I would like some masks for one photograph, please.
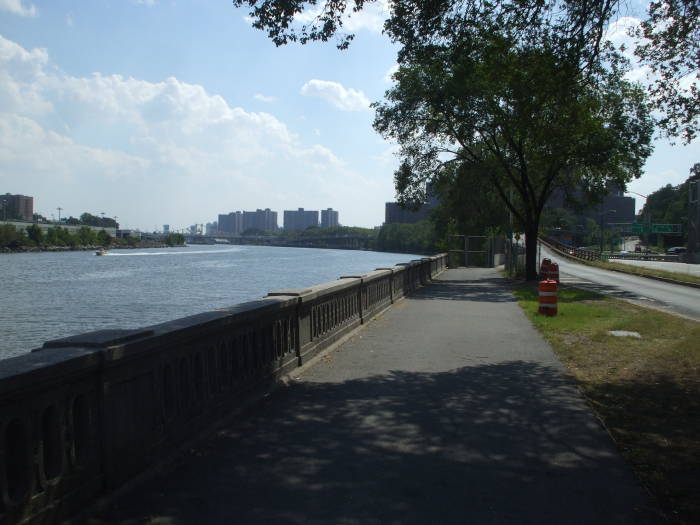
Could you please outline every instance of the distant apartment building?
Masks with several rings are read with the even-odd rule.
[[[0,195],[0,216],[4,220],[8,220],[15,219],[27,221],[32,221],[33,217],[33,196],[15,195],[8,193],[4,195]]]
[[[245,231],[249,229],[253,229],[265,231],[275,231],[278,229],[277,218],[277,212],[272,211],[268,208],[264,209],[258,209],[255,211],[243,211],[242,227],[243,227],[242,231]]]
[[[217,235],[218,231],[218,223],[215,221],[216,222],[206,223],[205,230],[207,236]]]
[[[170,233],[170,225],[168,224],[164,224],[163,227],[163,233],[167,234]]]
[[[275,231],[278,229],[277,216],[277,212],[267,208],[254,211],[238,211],[218,215],[218,232],[239,235],[249,229],[254,229],[264,231]]]
[[[321,211],[321,227],[325,228],[336,227],[340,224],[338,219],[339,215],[338,211],[335,211],[331,208]]]
[[[412,224],[429,219],[431,211],[438,206],[440,202],[436,195],[431,184],[428,184],[426,191],[427,196],[426,200],[417,210],[413,210],[401,207],[399,203],[395,202],[389,202],[385,203],[385,224],[400,223]]]
[[[319,211],[305,210],[303,208],[299,208],[296,210],[284,210],[284,230],[304,230],[310,227],[318,227],[319,223]]]
[[[239,234],[243,231],[243,214],[239,211],[237,212],[231,212],[227,214],[218,214],[218,230],[220,233]]]
[[[574,192],[570,198],[578,202],[583,205],[582,209],[575,210],[566,201],[564,195],[561,191],[555,191],[546,204],[546,208],[555,208],[566,209],[572,212],[581,224],[587,217],[598,222],[602,214],[606,224],[628,224],[636,221],[635,209],[635,198],[624,196],[624,191],[619,188],[610,188],[608,194],[603,198],[602,202],[595,204],[586,204],[586,195],[582,192]]]

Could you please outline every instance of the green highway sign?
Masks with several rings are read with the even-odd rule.
[[[682,224],[652,224],[651,233],[673,233],[680,234],[682,231]]]
[[[629,225],[631,226],[630,231],[637,234],[648,233],[655,233],[678,234],[682,233],[682,224],[656,224],[646,225],[640,222],[636,222]]]

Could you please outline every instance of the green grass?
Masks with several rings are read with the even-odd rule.
[[[661,277],[679,281],[700,284],[700,277],[691,274],[661,270],[644,267],[628,265],[622,263],[612,262],[591,261],[592,265],[597,266],[601,268],[620,271],[636,275]]]
[[[557,317],[548,317],[537,314],[537,291],[533,286],[523,285],[514,292],[521,306],[576,379],[585,397],[608,429],[623,455],[673,523],[700,523],[700,323],[578,289],[564,287],[560,291]],[[612,329],[638,332],[643,338],[615,337],[609,334]]]

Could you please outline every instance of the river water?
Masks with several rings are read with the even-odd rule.
[[[0,254],[0,359],[18,355],[40,346],[47,340],[105,328],[136,328],[260,298],[272,290],[304,287],[336,279],[342,275],[358,274],[420,257],[414,255],[359,251],[247,246],[191,246],[171,249],[115,250],[100,258],[90,251],[81,252]]]

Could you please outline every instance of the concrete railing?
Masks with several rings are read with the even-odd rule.
[[[94,501],[170,455],[259,392],[408,293],[415,290],[446,269],[446,253],[300,290],[276,290],[263,299],[135,330],[103,330],[47,342],[39,351],[0,361],[0,524],[49,523],[70,517]]]

